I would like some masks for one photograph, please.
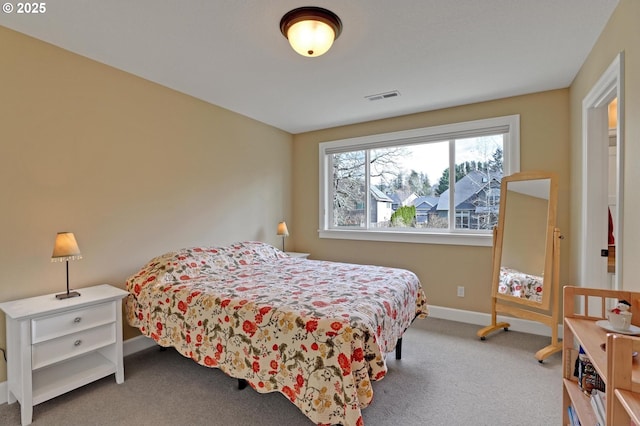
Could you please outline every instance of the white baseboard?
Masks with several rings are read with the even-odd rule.
[[[486,313],[482,313],[437,306],[429,305],[429,317],[436,318],[484,326],[491,324],[491,315]],[[546,326],[533,321],[499,315],[497,320],[502,321],[509,322],[510,326],[510,330],[546,336],[551,336],[551,330]],[[127,356],[156,345],[155,341],[145,336],[140,335],[123,342],[123,356]],[[7,381],[0,382],[0,404],[7,404]],[[415,321],[412,327],[421,328],[428,328],[428,317],[426,321]],[[562,326],[559,324],[559,338],[562,338]]]
[[[429,305],[429,317],[443,319],[477,325],[483,327],[491,324],[491,315],[487,313],[483,313],[472,311],[468,311],[444,307]],[[498,315],[496,319],[500,322],[508,322],[510,325],[509,330],[551,337],[551,328],[538,322],[513,317]],[[413,326],[420,328],[420,323],[424,327],[428,327],[428,317],[426,321],[416,321]],[[563,329],[562,324],[558,324],[558,337],[561,339],[563,335]]]
[[[127,340],[123,342],[123,356],[127,356],[140,351],[157,345],[157,343],[152,339],[142,335],[132,338]]]

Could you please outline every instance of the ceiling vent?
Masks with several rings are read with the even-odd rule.
[[[364,97],[370,101],[374,101],[386,99],[400,96],[400,92],[396,90],[394,90],[388,92],[366,96]]]

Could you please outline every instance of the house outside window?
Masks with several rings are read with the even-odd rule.
[[[331,238],[475,245],[491,245],[492,230],[498,220],[500,183],[503,176],[519,171],[519,115],[501,117],[321,143],[320,148],[320,238]]]

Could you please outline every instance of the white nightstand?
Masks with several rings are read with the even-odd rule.
[[[22,426],[32,422],[33,406],[69,391],[114,373],[117,384],[124,383],[124,374],[122,344],[122,299],[129,293],[108,284],[79,289],[81,296],[58,301],[53,294],[0,303],[0,309],[6,313],[8,377],[7,383],[8,403],[20,402]]]
[[[309,253],[291,252],[284,252],[291,257],[300,258],[305,258],[305,259],[311,254]]]

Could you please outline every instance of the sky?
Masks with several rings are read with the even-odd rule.
[[[443,171],[448,167],[448,159],[449,141],[417,145],[406,147],[412,152],[404,161],[405,176],[413,170],[425,173],[429,178],[431,185],[435,184],[442,175]],[[493,137],[487,137],[473,138],[457,140],[455,157],[458,164],[467,161],[487,161],[496,148],[502,146],[501,136],[497,139]]]

